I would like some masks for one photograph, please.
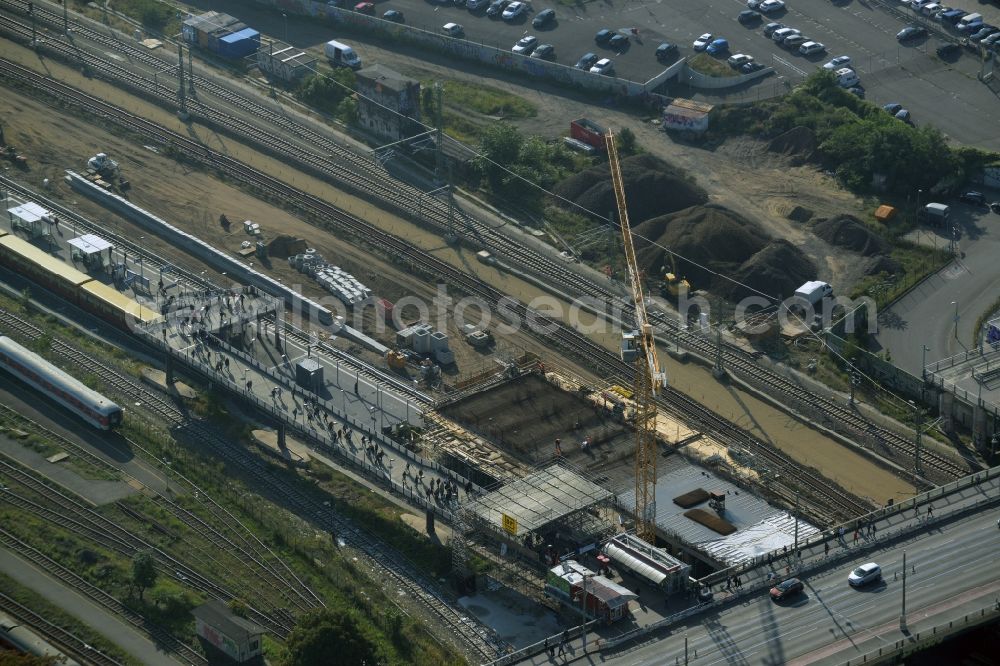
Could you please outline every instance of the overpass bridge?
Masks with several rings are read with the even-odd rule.
[[[1000,621],[1000,567],[996,562],[1000,546],[1000,466],[970,476],[873,513],[853,523],[827,531],[789,551],[766,553],[741,568],[718,572],[702,580],[715,594],[712,602],[692,606],[649,627],[589,627],[585,650],[580,628],[570,632],[565,661],[557,656],[556,663],[597,663],[627,666],[681,664],[719,665],[724,664],[843,664],[880,663],[977,624]],[[881,564],[884,580],[861,589],[850,588],[846,580],[852,568],[871,560]],[[804,593],[783,603],[771,602],[767,592],[774,582],[795,575],[805,581]],[[493,663],[551,664],[540,644]],[[740,588],[731,586],[732,576],[740,576]]]

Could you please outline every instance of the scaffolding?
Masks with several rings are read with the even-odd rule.
[[[617,530],[612,518],[617,499],[615,495],[563,460],[559,460],[519,479],[493,488],[475,500],[467,503],[456,513],[454,522],[453,569],[464,580],[473,572],[469,562],[475,547],[479,571],[498,583],[530,595],[542,593],[546,573],[553,559],[565,559],[596,549],[597,544]]]

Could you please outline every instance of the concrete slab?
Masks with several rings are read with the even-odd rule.
[[[494,630],[501,638],[517,648],[525,647],[562,632],[564,628],[554,612],[511,590],[494,591],[459,598],[458,603],[472,614],[482,623]]]
[[[169,393],[175,393],[181,397],[188,399],[193,399],[197,397],[197,392],[192,388],[182,382],[176,381],[169,387],[166,381],[166,372],[153,368],[144,368],[141,370],[142,380]]]
[[[15,441],[5,437],[0,437],[0,450],[3,454],[32,469],[95,505],[101,505],[113,502],[138,492],[127,481],[98,480],[86,479],[64,464],[52,464],[41,454]]]

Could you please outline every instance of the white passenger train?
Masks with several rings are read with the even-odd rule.
[[[86,386],[81,382],[6,336],[0,336],[0,368],[34,388],[77,415],[95,428],[108,430],[120,424],[122,420],[123,411],[117,404]]]

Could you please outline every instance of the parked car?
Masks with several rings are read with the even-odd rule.
[[[847,55],[842,55],[833,58],[823,65],[823,69],[834,71],[843,67],[850,67],[852,63],[851,57]]]
[[[790,50],[796,51],[804,44],[811,40],[807,37],[799,34],[794,34],[785,38],[781,43],[782,46]]]
[[[369,15],[375,15],[375,7],[374,3],[370,2],[358,2],[354,7],[354,11],[358,13]]]
[[[442,31],[449,36],[458,38],[464,36],[464,29],[462,25],[453,22],[449,22],[442,26]]]
[[[698,52],[706,50],[713,40],[713,35],[710,33],[705,33],[701,35],[694,41],[692,46],[694,51]]]
[[[517,54],[528,55],[537,47],[538,43],[537,37],[531,35],[527,35],[518,40],[518,41],[512,48],[512,52]]]
[[[930,17],[934,17],[943,10],[942,5],[933,2],[923,6],[920,10],[923,15]]]
[[[595,42],[598,44],[606,44],[612,37],[614,33],[610,29],[603,28],[596,33],[595,38]]]
[[[774,32],[780,29],[788,27],[784,24],[779,22],[771,22],[764,26],[763,35],[766,37],[771,38]]]
[[[785,2],[782,0],[765,0],[758,6],[757,10],[763,14],[768,14],[781,11],[785,9]]]
[[[958,44],[952,43],[948,43],[938,47],[936,51],[938,57],[947,59],[949,58],[953,58],[961,53],[961,48]]]
[[[755,61],[745,64],[739,68],[742,74],[750,74],[763,69],[767,66],[763,64]]]
[[[897,112],[903,109],[902,105],[898,103],[887,103],[881,108],[891,115],[895,116]]]
[[[596,53],[588,52],[581,57],[576,63],[575,68],[587,71],[596,63],[599,57]]]
[[[984,25],[981,29],[973,34],[969,37],[970,41],[976,43],[981,42],[991,35],[998,32],[998,28],[988,25]]]
[[[608,47],[616,51],[621,51],[628,47],[629,43],[629,38],[625,35],[620,33],[616,33],[608,40]]]
[[[869,562],[858,567],[852,571],[848,578],[849,584],[854,587],[858,587],[863,586],[881,579],[881,570],[879,565],[874,562]]]
[[[896,39],[901,42],[903,42],[925,36],[928,34],[925,27],[916,25],[910,25],[905,27],[896,34]]]
[[[604,58],[597,61],[590,69],[590,73],[606,75],[611,75],[614,71],[614,67],[613,60],[608,58]]]
[[[959,197],[961,201],[975,205],[982,206],[986,204],[986,196],[981,192],[969,190],[962,193]]]
[[[402,12],[398,10],[387,10],[382,17],[385,20],[402,24],[405,20]]]
[[[515,20],[525,13],[527,8],[524,2],[516,1],[508,5],[502,12],[502,19],[506,21],[511,21]]]
[[[678,51],[678,45],[667,42],[663,42],[657,48],[655,54],[657,61],[663,62],[676,55]]]
[[[729,48],[729,42],[724,38],[717,38],[710,43],[706,49],[706,52],[711,55],[716,55],[728,52]]]
[[[963,10],[957,9],[951,9],[953,10],[944,11],[938,14],[937,19],[945,23],[953,25],[957,24],[968,13]]]
[[[865,99],[865,89],[860,86],[855,86],[848,89],[848,91],[861,99]]]
[[[549,60],[555,60],[555,47],[550,44],[541,44],[532,52],[530,57],[535,58]]]
[[[494,0],[489,6],[486,12],[487,16],[494,18],[500,16],[512,0]]]
[[[490,4],[490,0],[466,0],[466,8],[471,11],[475,11],[481,9],[482,7],[486,7]]]
[[[544,28],[554,22],[555,18],[555,10],[550,8],[537,13],[532,22],[533,27],[538,28]]]
[[[738,16],[738,22],[744,25],[750,25],[758,22],[762,20],[762,16],[759,12],[749,9],[740,12]]]
[[[772,32],[771,37],[772,40],[777,43],[782,43],[784,39],[793,34],[801,34],[799,30],[791,27],[783,27]]]
[[[907,109],[903,108],[896,112],[894,116],[896,119],[907,123],[911,123],[911,114]]]
[[[806,56],[815,54],[825,52],[826,48],[822,43],[812,41],[808,41],[799,46],[799,53]]]
[[[765,1],[763,0],[747,0],[746,4],[750,10],[754,10],[758,9],[760,5]]]
[[[804,588],[803,582],[797,578],[790,578],[771,588],[769,593],[772,600],[778,602],[803,592]]]
[[[739,54],[734,54],[727,59],[727,63],[734,69],[738,69],[744,65],[753,61],[754,57],[750,55],[741,53]]]
[[[988,48],[992,47],[1000,41],[1000,30],[990,35],[981,41],[981,45]]]

